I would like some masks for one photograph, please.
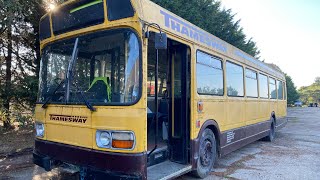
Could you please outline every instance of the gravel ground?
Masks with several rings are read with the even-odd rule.
[[[261,179],[266,180],[273,179],[288,179],[292,180],[299,179],[320,179],[320,136],[319,132],[320,128],[320,108],[288,108],[288,117],[289,121],[286,127],[277,132],[275,141],[271,143],[260,141],[255,142],[228,155],[218,160],[212,173],[206,180],[217,179]],[[32,158],[30,148],[21,149],[17,152],[12,152],[8,154],[0,153],[0,179],[19,179],[23,180],[32,179],[75,179],[75,177],[63,174],[57,169],[50,172],[46,172],[42,169],[32,164]],[[188,175],[185,175],[177,179],[190,180],[195,179]]]

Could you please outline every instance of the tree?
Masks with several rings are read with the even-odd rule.
[[[40,64],[40,46],[38,37],[39,35],[39,22],[40,18],[45,12],[42,0],[0,0],[1,7],[0,8],[0,61],[0,95],[1,99],[0,104],[0,110],[5,114],[4,123],[5,129],[10,127],[11,118],[22,112],[31,111],[34,106],[38,84],[38,76]]]
[[[291,77],[289,75],[285,74],[286,81],[287,91],[287,104],[291,104],[290,105],[294,104],[295,101],[299,99],[300,96],[293,82]]]
[[[237,47],[247,53],[259,59],[259,51],[257,47],[255,42],[251,38],[247,38],[243,31],[243,29],[240,25],[240,20],[235,21],[234,16],[236,15],[231,13],[231,9],[222,9],[220,1],[212,0],[151,0],[154,2],[163,7],[187,20],[205,30],[227,42]]]
[[[318,77],[317,77],[312,85],[308,86],[301,87],[299,90],[300,95],[301,93],[301,98],[303,102],[307,104],[312,103],[319,102],[320,98],[320,78]]]
[[[12,69],[13,47],[13,42],[14,34],[13,36],[14,28],[15,24],[19,18],[18,14],[20,14],[21,10],[21,5],[17,0],[11,1],[6,0],[2,0],[0,1],[3,6],[1,6],[0,11],[0,18],[1,16],[0,25],[0,32],[3,39],[1,42],[2,43],[1,48],[2,46],[1,56],[5,56],[5,76],[4,89],[2,94],[1,95],[1,99],[3,99],[2,105],[5,113],[6,115],[4,122],[4,127],[9,129],[10,125],[10,103],[12,96],[12,90],[11,92],[12,85]]]
[[[320,77],[316,77],[315,79],[315,83],[320,85]]]

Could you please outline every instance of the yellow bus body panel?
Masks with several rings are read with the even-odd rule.
[[[95,107],[98,109],[94,112],[90,112],[90,110],[85,107],[77,106],[59,106],[55,105],[49,106],[46,110],[42,109],[40,105],[37,105],[36,110],[36,121],[45,123],[45,133],[44,140],[66,144],[105,151],[120,152],[132,153],[143,152],[146,150],[146,138],[145,134],[146,130],[146,108],[120,107],[112,107],[108,108],[102,107]],[[107,149],[99,148],[96,144],[95,133],[96,135],[96,130],[106,130],[129,131],[134,132],[136,140],[135,146],[133,150],[125,150]],[[78,116],[87,117],[86,123],[68,122],[50,119],[50,115],[69,116]],[[41,115],[45,112],[45,116]]]

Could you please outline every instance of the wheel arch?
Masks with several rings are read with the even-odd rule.
[[[218,124],[215,120],[211,119],[207,119],[202,125],[199,132],[198,133],[197,138],[192,141],[192,159],[191,157],[192,168],[194,171],[197,167],[197,163],[199,156],[199,151],[200,141],[201,135],[206,128],[208,128],[212,130],[215,136],[215,137],[217,144],[217,153],[220,158],[221,154],[221,150],[220,141],[221,134],[220,129]]]
[[[200,137],[203,131],[207,128],[208,128],[212,130],[215,136],[215,138],[217,142],[217,150],[219,157],[220,155],[221,150],[220,141],[221,134],[220,129],[218,124],[215,120],[211,119],[209,119],[205,121],[202,125],[197,137],[197,139],[200,139]]]

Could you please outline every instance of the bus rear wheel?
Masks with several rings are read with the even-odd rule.
[[[216,141],[215,136],[211,129],[205,129],[202,133],[201,135],[199,149],[199,157],[197,163],[197,168],[194,172],[194,175],[200,178],[204,178],[208,176],[212,169],[217,156],[216,145]]]

